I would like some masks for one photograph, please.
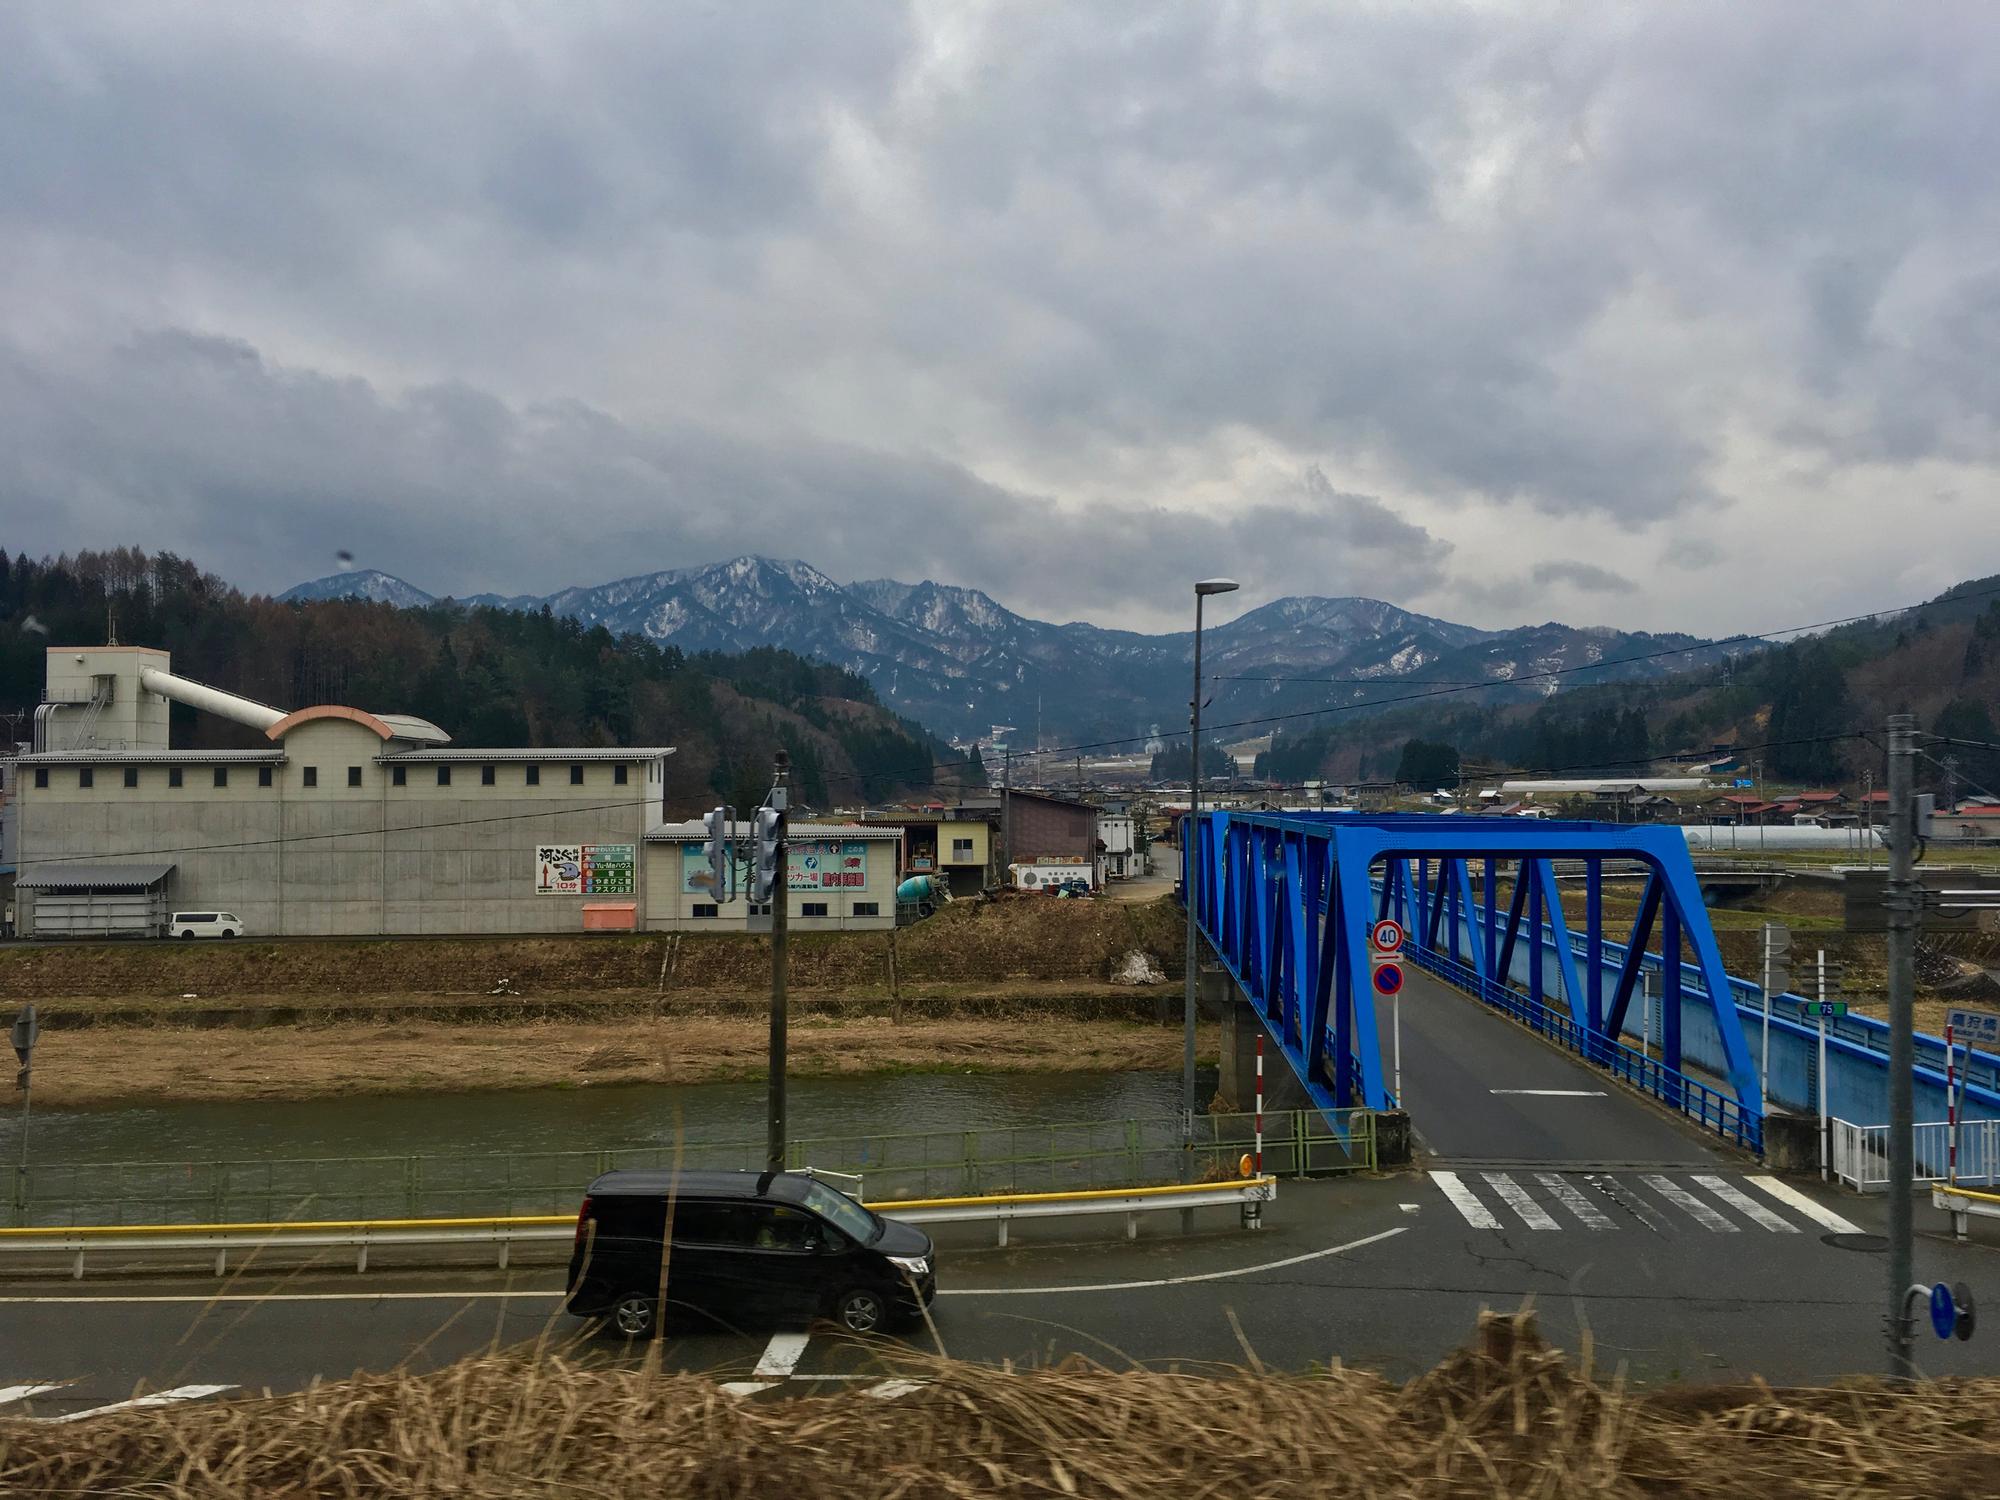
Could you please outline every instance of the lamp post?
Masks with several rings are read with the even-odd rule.
[[[1214,577],[1195,584],[1196,607],[1193,652],[1193,694],[1191,700],[1191,757],[1190,808],[1185,841],[1186,875],[1184,896],[1186,912],[1182,1120],[1183,1150],[1180,1176],[1183,1183],[1191,1181],[1195,1099],[1196,1014],[1198,963],[1197,907],[1199,884],[1199,833],[1201,758],[1199,735],[1202,693],[1201,638],[1204,599],[1209,596],[1235,591],[1239,586],[1235,580]],[[1192,1210],[1183,1211],[1183,1230],[1191,1228]]]

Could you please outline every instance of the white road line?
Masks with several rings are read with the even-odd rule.
[[[58,1381],[54,1382],[18,1384],[12,1386],[0,1387],[0,1406],[28,1399],[40,1394],[61,1389],[73,1383],[72,1381]]]
[[[1499,1230],[1501,1223],[1461,1181],[1456,1172],[1435,1170],[1429,1173],[1433,1181],[1473,1228]]]
[[[1821,1205],[1796,1189],[1776,1178],[1766,1175],[1750,1176],[1747,1181],[1769,1195],[1835,1233],[1856,1234],[1865,1233],[1859,1227],[1832,1210]]]
[[[1496,1088],[1488,1091],[1492,1095],[1571,1098],[1606,1097],[1606,1091],[1598,1090],[1536,1089],[1506,1089]]]
[[[1588,1228],[1594,1230],[1613,1230],[1617,1226],[1587,1196],[1570,1181],[1554,1173],[1536,1173],[1536,1180],[1557,1200],[1560,1205]]]
[[[750,1380],[726,1382],[720,1384],[719,1389],[728,1394],[739,1397],[753,1395],[759,1392],[775,1388],[775,1383]]]
[[[1731,1220],[1663,1175],[1653,1174],[1642,1176],[1640,1180],[1669,1203],[1687,1213],[1710,1232],[1738,1232],[1738,1226]]]
[[[862,1391],[863,1396],[886,1400],[892,1400],[922,1388],[922,1382],[908,1379],[891,1379],[869,1387]]]
[[[1495,1190],[1508,1206],[1530,1229],[1553,1231],[1560,1229],[1560,1225],[1507,1173],[1488,1172],[1482,1174],[1487,1184]]]
[[[1348,1243],[1279,1260],[1235,1269],[1165,1278],[1126,1282],[1032,1287],[970,1288],[939,1288],[938,1297],[976,1297],[1104,1292],[1160,1288],[1230,1279],[1281,1269],[1363,1248],[1409,1231],[1410,1226],[1399,1226]]]
[[[1797,1226],[1762,1205],[1719,1176],[1707,1175],[1693,1175],[1691,1180],[1766,1230],[1772,1232],[1799,1233]]]
[[[128,1400],[47,1419],[51,1423],[67,1423],[115,1412],[155,1407],[208,1397],[235,1389],[233,1385],[213,1385],[203,1384],[182,1386]]]
[[[809,1343],[810,1335],[781,1332],[774,1334],[752,1371],[752,1376],[768,1378],[786,1378],[792,1373],[800,1361]]]

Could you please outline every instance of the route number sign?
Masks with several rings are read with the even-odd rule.
[[[1798,1003],[1799,1014],[1802,1018],[1825,1017],[1842,1017],[1848,1013],[1847,1001],[1803,1001]]]
[[[1387,997],[1398,994],[1403,984],[1403,970],[1399,963],[1391,962],[1384,962],[1376,965],[1372,972],[1372,982],[1377,993]]]
[[[1376,954],[1393,954],[1400,950],[1405,938],[1404,928],[1395,919],[1383,918],[1373,923],[1370,932],[1370,945]]]

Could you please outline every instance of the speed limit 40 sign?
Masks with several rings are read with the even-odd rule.
[[[1373,923],[1370,930],[1370,946],[1376,955],[1389,955],[1399,951],[1405,939],[1404,929],[1400,923],[1390,918],[1382,918]]]

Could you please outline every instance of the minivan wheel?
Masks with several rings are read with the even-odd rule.
[[[225,928],[220,934],[222,938],[227,939],[233,938],[238,934],[232,929]]]
[[[870,1288],[854,1288],[844,1293],[835,1300],[833,1309],[835,1322],[852,1333],[867,1334],[879,1331],[887,1321],[888,1311],[882,1295]]]
[[[195,936],[194,932],[190,930],[185,930],[179,934],[181,939],[186,940],[192,940]]]
[[[638,1293],[631,1293],[619,1298],[612,1309],[610,1324],[619,1334],[628,1339],[650,1339],[656,1335],[658,1324],[658,1305],[654,1298]]]

